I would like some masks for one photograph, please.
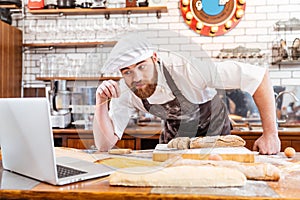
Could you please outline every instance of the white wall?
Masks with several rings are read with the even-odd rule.
[[[154,30],[147,34],[153,43],[158,44],[163,48],[178,50],[189,56],[201,57],[199,49],[203,48],[209,56],[214,57],[218,55],[221,48],[234,48],[240,45],[249,48],[259,48],[270,57],[271,49],[272,45],[276,39],[282,38],[286,39],[290,47],[295,37],[300,37],[299,31],[295,32],[279,33],[273,31],[273,24],[279,20],[286,20],[295,17],[300,19],[300,0],[250,0],[246,1],[246,10],[245,15],[239,24],[231,31],[223,36],[213,37],[202,36],[189,29],[189,27],[185,24],[178,8],[179,0],[169,0],[167,4],[168,9],[168,13],[163,13],[161,18],[157,19],[155,14],[147,14],[131,15],[131,22],[133,22],[133,28],[139,29]],[[112,15],[110,20],[105,20],[103,15],[86,15],[55,17],[47,16],[32,16],[28,15],[24,21],[19,20],[17,24],[22,27],[24,22],[25,31],[24,32],[24,43],[40,42],[87,41],[97,41],[105,39],[112,39],[115,32],[123,32],[128,31],[127,20],[127,16],[119,15]],[[25,72],[24,79],[26,87],[36,87],[36,84],[41,82],[34,79],[40,72],[40,57],[47,55],[53,55],[61,57],[61,59],[67,58],[72,61],[74,66],[83,63],[85,67],[82,71],[86,72],[92,69],[87,66],[86,57],[93,55],[101,55],[101,63],[106,57],[111,48],[71,48],[67,49],[45,50],[33,50],[25,52]],[[272,80],[274,85],[300,85],[300,66],[287,67],[269,66]],[[268,57],[268,64],[271,58]]]

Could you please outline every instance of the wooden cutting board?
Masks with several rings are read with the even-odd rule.
[[[231,160],[241,162],[253,163],[255,161],[254,156],[256,154],[245,147],[219,147],[209,148],[189,149],[183,150],[171,149],[167,147],[167,144],[158,144],[153,152],[153,158],[152,156],[153,161],[158,161],[162,162],[175,157],[181,157],[185,159],[188,159],[207,160],[210,154],[219,154],[222,158],[224,160]]]

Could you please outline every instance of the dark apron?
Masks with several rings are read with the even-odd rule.
[[[202,104],[194,104],[187,100],[183,95],[174,82],[174,81],[164,66],[163,71],[167,81],[167,83],[172,91],[172,92],[175,97],[176,98],[164,104],[150,104],[147,99],[142,99],[143,104],[146,110],[153,115],[161,118],[165,122],[163,131],[160,137],[160,143],[168,143],[172,139],[176,137],[192,137],[205,136],[226,135],[230,134],[231,126],[228,116],[225,104],[219,97],[217,94],[212,100]]]

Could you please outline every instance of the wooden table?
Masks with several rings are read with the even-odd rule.
[[[221,189],[215,188],[176,188],[126,187],[109,186],[108,177],[95,179],[63,186],[54,186],[43,183],[40,183],[31,189],[23,190],[18,189],[18,190],[13,189],[9,190],[5,189],[0,190],[0,199],[51,199],[55,200],[59,199],[63,200],[76,199],[86,199],[90,200],[99,199],[113,199],[118,200],[122,199],[139,200],[151,199],[153,200],[158,199],[162,200],[173,199],[241,199],[257,199],[261,200],[266,199],[300,199],[300,170],[299,167],[296,171],[287,173],[279,182],[249,181],[249,187],[245,187],[241,190],[236,188],[225,188]],[[297,153],[296,157],[288,161],[295,162],[300,162],[300,153]],[[253,188],[253,182],[259,186]],[[300,166],[300,163],[295,163],[299,166]],[[2,172],[2,166],[1,167],[0,172]]]

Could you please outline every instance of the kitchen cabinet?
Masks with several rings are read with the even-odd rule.
[[[148,129],[144,127],[143,129],[136,129],[130,128],[126,129],[122,138],[122,139],[117,142],[116,146],[120,148],[129,148],[138,150],[143,149],[153,149],[159,141],[159,137],[161,130],[160,128],[153,128]],[[94,141],[93,134],[92,130],[76,129],[53,129],[53,131],[55,146],[64,147],[76,148],[81,149],[90,149],[94,147]]]
[[[15,97],[20,97],[22,94],[21,88],[22,82],[22,31],[17,28],[5,23],[0,20],[0,98]]]
[[[279,137],[281,141],[281,151],[282,151],[287,147],[293,147],[298,153],[300,150],[300,133],[295,131],[280,131],[279,129]],[[231,134],[240,136],[241,137],[246,141],[246,147],[251,150],[253,146],[255,141],[262,135],[262,132],[260,130],[242,131],[237,130],[233,130],[232,129]]]

